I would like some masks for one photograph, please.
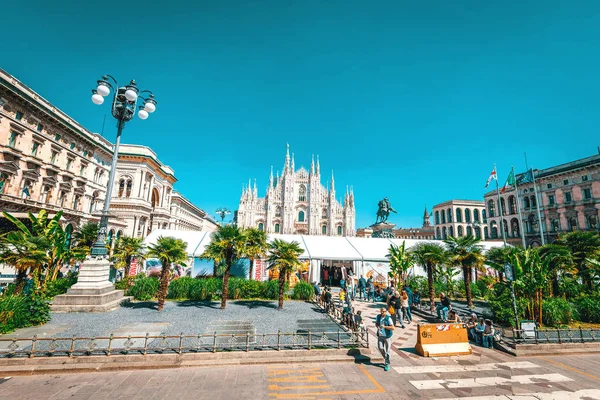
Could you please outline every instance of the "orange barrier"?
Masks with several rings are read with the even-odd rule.
[[[472,349],[468,341],[466,324],[460,323],[443,323],[439,324],[418,324],[418,339],[415,348],[417,353],[425,357],[443,356],[464,355],[472,354]]]

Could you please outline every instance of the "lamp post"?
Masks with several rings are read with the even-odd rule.
[[[126,123],[130,121],[134,116],[136,112],[136,108],[139,108],[138,115],[142,120],[148,119],[149,113],[155,112],[157,103],[152,92],[146,90],[140,91],[133,79],[128,85],[120,87],[115,78],[110,75],[105,75],[99,80],[96,89],[92,90],[93,94],[91,99],[94,104],[101,105],[107,96],[113,91],[112,107],[112,115],[117,121],[117,133],[112,160],[106,195],[100,221],[99,232],[96,240],[91,250],[92,257],[105,257],[107,253],[105,242],[107,232],[108,220],[108,213],[113,189],[120,142],[122,131]],[[143,100],[143,105],[138,106],[138,100]],[[140,96],[147,93],[147,97]]]
[[[223,207],[216,209],[216,213],[221,219],[221,225],[223,225],[224,218],[232,212],[228,209],[224,207]]]

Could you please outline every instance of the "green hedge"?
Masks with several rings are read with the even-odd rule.
[[[314,295],[314,288],[309,282],[299,281],[293,289],[293,298],[299,300],[311,300]]]
[[[58,278],[53,281],[48,283],[46,289],[46,296],[50,298],[66,293],[69,288],[74,285],[77,281],[77,274],[72,274],[62,278]]]
[[[549,298],[542,301],[542,322],[547,326],[557,327],[563,325],[567,325],[579,319],[579,313],[573,304],[562,298]]]
[[[135,279],[132,287],[128,291],[126,295],[133,296],[135,300],[146,301],[156,297],[159,287],[159,279],[155,277],[147,277],[143,275],[138,275]]]
[[[218,278],[214,278],[196,279],[188,277],[182,277],[171,282],[169,286],[167,298],[174,299],[198,301],[207,301],[221,298],[222,292],[222,279]],[[279,285],[277,280],[273,280],[268,282],[264,282],[234,277],[229,278],[229,287],[228,298],[233,300],[244,299],[277,299],[279,294]],[[289,285],[286,283],[285,291],[289,291]],[[307,282],[300,282],[311,287]]]
[[[6,295],[0,296],[0,333],[7,333],[19,328],[34,326],[46,323],[50,320],[50,306],[49,301],[38,293],[29,296],[21,295],[17,296],[11,295]]]
[[[596,323],[600,323],[600,296],[581,296],[575,301],[575,305],[580,317],[583,322]]]

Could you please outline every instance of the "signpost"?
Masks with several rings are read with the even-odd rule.
[[[506,279],[509,283],[511,294],[515,324],[515,329],[518,330],[519,328],[518,312],[517,309],[515,293],[514,288],[514,280],[515,278],[514,273],[514,269],[513,265],[509,263],[504,263],[504,274]]]

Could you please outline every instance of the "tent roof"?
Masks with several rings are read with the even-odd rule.
[[[156,244],[157,239],[162,236],[171,237],[178,239],[181,239],[187,243],[187,247],[186,249],[188,256],[197,257],[203,252],[205,247],[210,241],[210,232],[196,231],[183,231],[163,229],[158,229],[151,232],[144,240],[144,244],[147,246]]]
[[[310,257],[312,259],[345,260],[362,260],[361,256],[345,237],[318,236],[300,235],[304,241]]]
[[[364,261],[388,261],[386,256],[389,252],[391,241],[386,238],[370,238],[348,237],[346,239],[361,256]]]

